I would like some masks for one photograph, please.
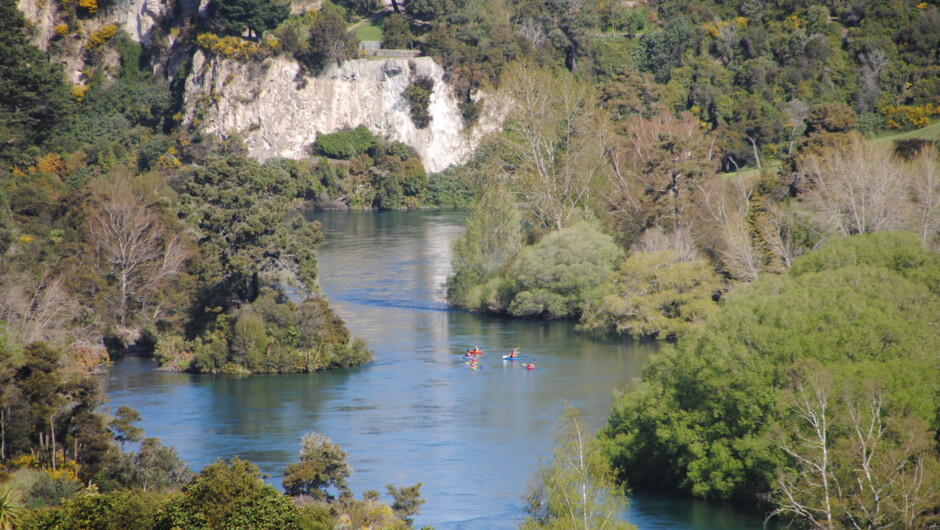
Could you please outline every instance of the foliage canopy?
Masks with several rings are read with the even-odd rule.
[[[793,367],[809,358],[857,385],[871,380],[884,387],[886,408],[930,422],[936,411],[934,382],[937,378],[937,335],[931,327],[940,312],[936,279],[940,269],[937,254],[926,251],[916,237],[901,232],[855,236],[797,260],[788,276],[763,276],[749,286],[733,292],[716,315],[700,330],[659,354],[644,370],[643,381],[632,386],[616,399],[602,437],[607,452],[622,479],[679,488],[701,497],[745,499],[769,490],[775,475],[787,460],[771,434],[784,417],[779,403]]]

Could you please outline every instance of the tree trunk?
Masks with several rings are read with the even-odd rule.
[[[749,136],[748,139],[752,145],[753,152],[756,164],[758,169],[761,170],[762,168],[760,159],[755,140]]]
[[[258,271],[254,271],[252,275],[250,284],[248,302],[254,302],[258,296],[260,291],[260,281]]]
[[[401,14],[400,8],[398,4],[397,0],[391,0],[392,2],[392,6],[394,10],[395,13],[400,14]]]
[[[6,462],[5,428],[6,412],[6,407],[3,407],[0,411],[0,462]]]
[[[56,471],[56,445],[55,441],[54,418],[54,414],[50,416],[51,448],[52,446],[52,465],[53,471]]]
[[[129,288],[129,280],[127,270],[125,269],[121,271],[121,277],[120,282],[121,286],[120,315],[120,321],[122,327],[126,325],[127,303]]]

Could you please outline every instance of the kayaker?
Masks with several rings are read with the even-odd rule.
[[[513,349],[509,356],[511,358],[517,358],[518,356],[518,347],[517,347]]]
[[[526,369],[531,371],[534,370],[535,365],[533,363],[529,363],[524,365]]]

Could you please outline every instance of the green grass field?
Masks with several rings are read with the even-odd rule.
[[[355,24],[353,30],[356,37],[361,41],[382,41],[382,23],[384,19],[389,13],[383,12],[372,16],[369,19]]]
[[[918,139],[922,139],[940,141],[940,121],[923,128],[911,131],[884,136],[877,137],[872,141],[876,143],[891,142],[895,140]]]
[[[916,130],[880,136],[874,138],[870,140],[873,144],[880,145],[888,144],[896,140],[917,139],[940,141],[940,120],[926,127]],[[760,170],[753,166],[748,166],[735,173],[728,173],[728,175],[735,175],[743,177],[748,177],[760,174]],[[781,163],[778,159],[765,164],[769,168],[774,169],[779,168]]]

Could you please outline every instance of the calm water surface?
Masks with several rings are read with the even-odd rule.
[[[307,215],[322,222],[328,240],[319,251],[320,283],[354,335],[366,339],[376,352],[376,361],[364,367],[328,373],[268,376],[200,376],[155,372],[151,361],[133,357],[116,363],[106,382],[112,410],[125,404],[141,411],[145,432],[175,447],[195,471],[216,459],[237,455],[255,462],[280,487],[284,467],[296,459],[302,435],[313,430],[322,432],[347,451],[354,472],[349,481],[358,498],[365,489],[385,490],[384,484],[409,485],[422,481],[423,506],[415,524],[444,529],[513,528],[524,518],[522,497],[536,460],[552,447],[554,425],[566,401],[578,408],[592,430],[603,425],[615,389],[638,376],[654,346],[577,333],[570,324],[501,319],[447,310],[441,287],[450,270],[450,241],[462,231],[465,214],[445,212],[389,213],[315,213]],[[760,528],[760,518],[722,506],[662,494],[637,493],[626,518],[643,528]],[[485,352],[479,370],[470,370],[460,359],[460,353],[477,344]],[[532,373],[499,357],[518,345],[526,361],[537,364]]]

